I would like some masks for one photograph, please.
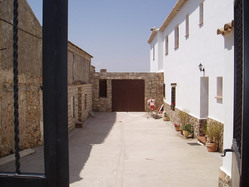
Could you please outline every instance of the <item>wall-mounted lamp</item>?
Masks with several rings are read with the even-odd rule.
[[[201,63],[200,62],[199,67],[200,72],[203,72],[201,71],[205,72],[205,69]]]

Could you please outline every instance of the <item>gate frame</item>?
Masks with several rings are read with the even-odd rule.
[[[44,162],[45,174],[21,173],[0,173],[0,181],[1,187],[23,186],[28,187],[68,187],[69,185],[68,136],[68,111],[67,94],[68,96],[67,88],[68,84],[67,79],[67,53],[68,31],[68,0],[43,0],[43,41],[42,52],[43,58],[42,62],[43,68],[43,99],[44,133]],[[13,0],[17,2],[19,0]]]
[[[243,0],[243,6],[242,4],[243,14],[243,45],[244,43],[243,50],[243,80],[243,99],[242,120],[242,130],[241,135],[242,133],[241,141],[242,139],[241,156],[241,177],[240,186],[242,187],[249,186],[249,170],[248,172],[249,166],[249,159],[248,161],[249,155],[249,134],[248,136],[249,128],[249,77],[249,30],[249,26],[246,22],[248,21],[249,17],[249,4],[248,0]]]
[[[247,133],[249,132],[249,114],[248,116],[249,110],[249,50],[249,25],[245,23],[249,18],[249,4],[248,0],[235,0],[234,5],[236,5],[240,1],[242,4],[242,33],[235,32],[234,40],[235,46],[235,60],[234,62],[235,66],[234,73],[235,82],[234,80],[235,85],[234,96],[234,119],[235,121],[237,116],[241,122],[239,122],[241,129],[237,134],[235,134],[235,130],[238,125],[234,120],[234,128],[233,143],[232,148],[234,160],[233,161],[233,167],[238,167],[238,176],[236,172],[236,168],[232,168],[232,172],[234,172],[232,175],[232,184],[234,180],[236,182],[233,184],[239,185],[239,187],[245,187],[249,186],[249,159],[248,161],[249,153],[249,137]],[[235,105],[237,101],[236,96],[237,91],[236,84],[236,75],[237,69],[236,70],[237,59],[236,61],[237,55],[237,48],[240,47],[237,43],[237,37],[241,34],[242,36],[242,56],[241,54],[242,62],[242,75],[239,79],[242,83],[242,103],[241,110],[237,111]],[[236,27],[238,26],[235,18],[235,31],[237,30]],[[241,139],[237,143],[236,135],[237,136]],[[238,16],[234,10],[235,14],[234,17]]]

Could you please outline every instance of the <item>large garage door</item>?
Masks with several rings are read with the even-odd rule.
[[[144,80],[112,80],[112,111],[144,111]]]

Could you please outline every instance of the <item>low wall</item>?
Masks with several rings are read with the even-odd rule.
[[[144,89],[145,97],[145,111],[149,111],[149,106],[147,105],[147,101],[150,97],[155,98],[156,101],[155,106],[156,109],[162,105],[163,103],[163,88],[164,78],[163,73],[118,73],[98,72],[94,72],[92,73],[93,95],[93,110],[95,111],[108,112],[112,111],[112,80],[123,80],[128,79],[133,80],[137,79],[144,80],[145,82],[145,91]],[[107,96],[108,97],[104,98],[99,97],[99,79],[103,79],[107,80]]]

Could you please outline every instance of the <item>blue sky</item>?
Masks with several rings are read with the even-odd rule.
[[[68,39],[75,44],[93,56],[92,63],[96,68],[97,71],[103,68],[110,72],[149,72],[149,45],[147,41],[151,33],[150,28],[155,26],[160,27],[170,12],[177,1],[178,0],[69,0],[69,28]],[[34,12],[40,22],[42,22],[42,0],[27,0]]]

